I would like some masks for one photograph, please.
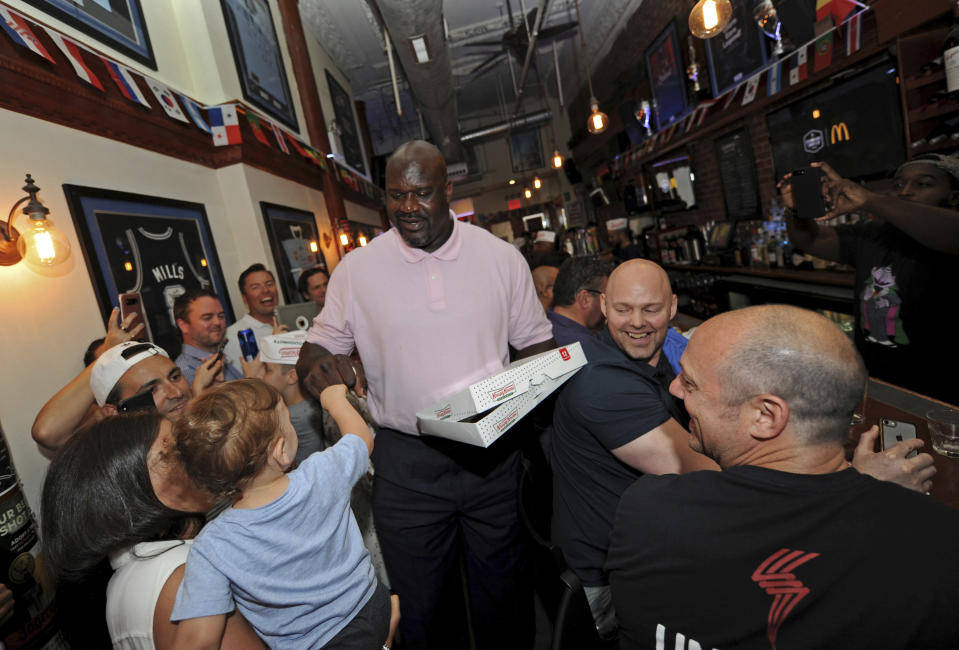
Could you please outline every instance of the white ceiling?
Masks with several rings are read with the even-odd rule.
[[[403,116],[397,117],[383,35],[370,4],[377,0],[298,0],[304,24],[346,76],[357,100],[364,100],[375,154],[389,153],[401,142],[420,136],[420,127],[412,96],[407,88],[402,71],[398,70]],[[429,16],[437,21],[445,18],[461,131],[502,121],[513,112],[515,98],[509,68],[504,57],[485,74],[473,75],[469,73],[498,49],[487,47],[473,47],[466,45],[478,41],[498,41],[510,26],[507,5],[512,9],[515,25],[538,5],[538,0],[442,0],[443,16]],[[580,0],[580,11],[590,59],[594,67],[607,53],[627,20],[639,7],[643,0]],[[545,84],[535,70],[529,73],[525,87],[522,113],[543,107],[543,85],[552,97],[558,95],[551,43],[538,46],[534,62]],[[573,30],[557,41],[564,98],[568,101],[586,83],[578,33]],[[574,0],[550,0],[540,32],[552,26],[576,22]],[[519,77],[523,62],[513,57],[514,76]]]

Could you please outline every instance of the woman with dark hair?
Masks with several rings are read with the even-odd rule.
[[[74,436],[52,461],[43,487],[41,513],[47,569],[58,585],[74,585],[92,574],[97,566],[108,556],[114,571],[107,588],[106,618],[114,648],[137,650],[171,648],[177,625],[170,622],[170,615],[192,538],[204,521],[199,515],[177,511],[162,505],[155,493],[150,468],[151,450],[159,436],[170,436],[171,423],[154,412],[109,417]],[[264,648],[263,644],[240,615],[230,615],[221,644],[223,648]]]

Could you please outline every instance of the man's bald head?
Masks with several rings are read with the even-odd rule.
[[[533,280],[537,295],[545,310],[549,310],[552,306],[553,300],[553,289],[559,269],[555,266],[543,265],[535,268],[532,272]]]
[[[386,206],[389,219],[407,245],[428,252],[433,252],[442,246],[451,236],[454,225],[450,216],[449,203],[452,193],[452,184],[448,181],[446,164],[441,152],[433,145],[424,141],[411,141],[400,146],[389,159],[386,168]]]
[[[655,263],[641,259],[635,259],[626,262],[617,267],[609,277],[605,292],[601,297],[601,310],[607,320],[609,332],[617,346],[631,359],[646,361],[655,367],[658,362],[670,323],[676,312],[676,299],[673,294],[665,271]]]
[[[690,345],[704,343],[720,353],[716,371],[723,387],[723,396],[728,405],[735,406],[756,395],[773,394],[785,400],[790,410],[790,423],[810,442],[844,442],[850,420],[864,393],[867,373],[861,358],[850,340],[834,323],[812,311],[784,305],[764,305],[728,312],[708,320],[696,330]]]
[[[423,140],[412,140],[399,146],[389,158],[386,167],[387,175],[391,171],[400,172],[412,165],[421,166],[442,174],[436,178],[445,184],[447,180],[446,164],[444,156],[436,146]]]

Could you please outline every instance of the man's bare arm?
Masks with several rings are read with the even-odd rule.
[[[636,438],[627,444],[612,450],[613,454],[624,463],[644,473],[653,474],[686,473],[703,469],[718,470],[719,466],[706,456],[692,450],[688,444],[688,432],[677,422],[671,418],[661,425]]]

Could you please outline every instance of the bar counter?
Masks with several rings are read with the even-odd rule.
[[[742,275],[769,278],[789,282],[807,283],[843,287],[854,287],[854,275],[853,271],[827,270],[789,269],[775,268],[722,266],[691,264],[663,264],[663,268],[669,271],[700,273],[710,273],[722,276],[737,275]]]

